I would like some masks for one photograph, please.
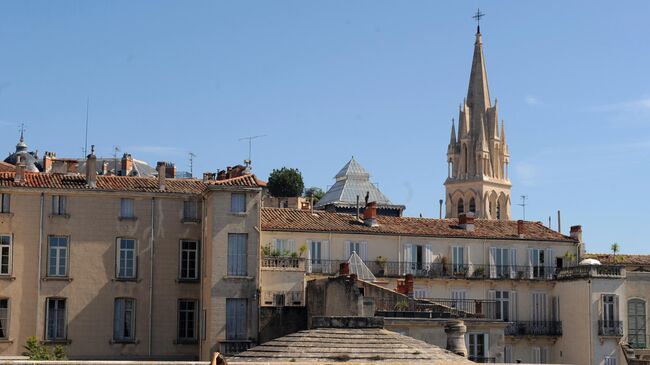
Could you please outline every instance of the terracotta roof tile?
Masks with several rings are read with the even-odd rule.
[[[623,254],[617,254],[615,260],[613,254],[607,253],[586,253],[583,258],[590,258],[598,260],[603,264],[635,265],[650,265],[650,255]]]
[[[355,216],[351,214],[335,213],[320,211],[311,212],[306,210],[275,208],[263,208],[261,219],[262,229],[268,231],[321,232],[375,234],[434,237],[486,238],[501,239],[520,239],[517,233],[517,221],[489,220],[475,219],[475,230],[470,232],[460,228],[457,219],[440,219],[405,217],[377,216],[378,227],[369,227],[355,220]],[[544,226],[539,222],[524,221],[524,239],[529,240],[575,242],[571,237],[565,236]]]
[[[1,161],[0,162],[0,172],[9,171],[15,171],[15,166],[9,163],[8,163]]]
[[[85,176],[80,174],[71,175],[52,173],[37,173],[25,172],[25,182],[19,184],[14,182],[15,172],[0,172],[0,187],[45,188],[59,189],[92,190],[127,191],[136,192],[160,192],[157,177],[105,176],[97,176],[97,186],[94,190],[87,187]],[[170,193],[201,194],[208,186],[202,180],[167,178],[164,192]],[[243,186],[256,187],[266,186],[264,182],[259,180],[253,175],[246,175],[237,178],[210,182],[211,185]]]

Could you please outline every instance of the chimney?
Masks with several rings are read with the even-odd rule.
[[[206,183],[207,183],[212,180],[215,180],[215,173],[208,172],[204,172],[203,175],[203,182]]]
[[[166,178],[166,163],[164,162],[159,162],[161,161],[157,162],[156,169],[158,174],[158,178],[159,190],[165,190]]]
[[[414,278],[413,274],[407,274],[406,273],[404,282],[406,289],[406,295],[412,298],[414,297]]]
[[[96,166],[95,146],[93,144],[91,147],[91,154],[87,155],[86,166],[86,180],[88,188],[96,188],[97,175]]]
[[[121,175],[124,176],[130,176],[132,171],[133,171],[133,159],[131,155],[127,153],[124,153],[124,154],[121,161]]]
[[[26,167],[21,155],[17,155],[17,161],[14,178],[14,183],[22,184],[24,182],[25,176],[25,171]]]
[[[517,223],[517,233],[519,238],[524,238],[525,229],[524,228],[524,221],[522,220],[518,220]]]
[[[50,172],[52,168],[53,160],[56,156],[55,152],[50,152],[46,151],[43,160],[43,171],[44,173],[48,173]]]
[[[576,240],[581,243],[583,242],[582,235],[582,229],[581,225],[570,226],[570,237]]]
[[[165,164],[165,177],[168,178],[175,178],[176,176],[176,168],[174,163],[170,162]]]
[[[470,232],[474,231],[475,227],[474,220],[475,220],[473,212],[466,212],[468,213],[463,213],[459,214],[458,218],[459,220],[459,226],[463,229]]]
[[[377,219],[377,213],[376,202],[369,202],[366,206],[363,213],[364,217],[364,224],[369,227],[376,227],[378,226]]]
[[[109,163],[108,161],[104,161],[102,164],[102,169],[101,174],[105,176],[109,174]]]

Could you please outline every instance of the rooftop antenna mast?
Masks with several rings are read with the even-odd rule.
[[[88,134],[89,114],[89,97],[87,97],[86,113],[85,126],[85,135],[84,152],[84,156],[87,156],[88,142]]]
[[[114,166],[114,173],[116,177],[118,174],[117,164],[117,160],[118,152],[120,152],[120,148],[118,146],[114,146],[113,148]]]
[[[527,205],[526,201],[528,197],[527,195],[520,195],[522,203],[516,204],[523,208],[523,220],[526,220],[526,205]]]
[[[252,149],[252,140],[268,136],[266,135],[257,135],[255,136],[250,136],[239,138],[239,141],[247,140],[248,142],[248,159],[244,161],[247,166],[250,166],[252,163],[251,157]]]
[[[193,177],[193,161],[196,156],[197,155],[192,152],[189,152],[189,161],[190,173],[190,177]]]

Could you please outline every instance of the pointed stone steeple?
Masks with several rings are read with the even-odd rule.
[[[467,104],[473,111],[478,112],[484,111],[491,106],[488,85],[487,74],[486,70],[482,44],[482,37],[479,29],[477,29],[476,38],[474,46],[474,51],[467,97]]]
[[[445,183],[446,193],[446,217],[451,218],[456,217],[460,214],[472,210],[479,219],[511,219],[510,202],[511,184],[508,178],[509,157],[503,124],[499,126],[497,100],[491,105],[480,28],[475,35],[474,50],[467,96],[463,103],[459,112],[459,133],[456,137],[453,123],[447,156],[448,168],[448,177]],[[476,203],[469,205],[470,200]]]
[[[456,143],[456,134],[454,120],[452,117],[452,123],[450,139],[450,147],[454,146]]]

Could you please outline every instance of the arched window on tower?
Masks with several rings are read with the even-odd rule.
[[[473,197],[470,199],[469,206],[469,212],[476,213],[476,205],[475,200]]]
[[[500,202],[497,202],[496,211],[496,217],[497,219],[501,219],[501,207]]]
[[[457,211],[458,215],[464,213],[464,202],[462,198],[458,200],[457,207]]]

